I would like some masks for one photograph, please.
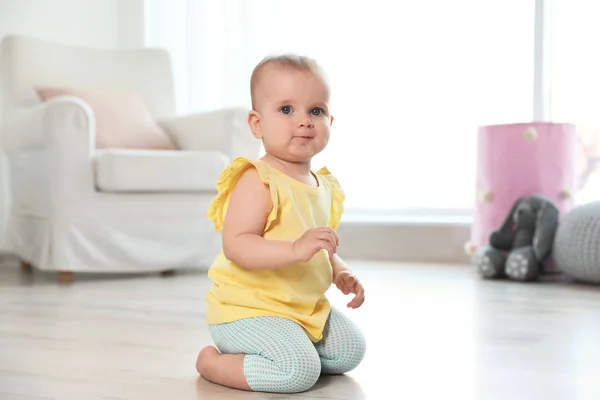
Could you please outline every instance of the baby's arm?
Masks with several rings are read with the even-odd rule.
[[[330,254],[330,260],[332,267],[333,272],[333,276],[334,280],[335,278],[339,272],[344,271],[349,271],[349,269],[346,263],[339,257],[337,253],[332,253],[334,254]]]
[[[294,250],[293,241],[285,241],[265,240],[262,235],[267,219],[273,207],[269,187],[260,180],[258,172],[252,167],[246,171],[239,180],[232,193],[225,217],[222,231],[223,249],[226,258],[243,268],[257,270],[269,270],[276,269],[299,262],[298,256]]]

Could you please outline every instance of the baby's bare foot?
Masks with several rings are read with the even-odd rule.
[[[207,346],[201,350],[198,356],[196,366],[198,373],[210,381],[211,363],[214,359],[220,355],[219,351],[213,346]]]
[[[245,354],[221,354],[214,346],[207,346],[201,350],[198,356],[196,366],[198,372],[202,377],[208,381],[225,386],[245,390],[251,390],[245,378],[243,366]]]

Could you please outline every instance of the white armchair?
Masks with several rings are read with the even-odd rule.
[[[247,109],[229,109],[185,116],[175,116],[174,88],[169,55],[160,49],[121,50],[97,50],[50,43],[36,39],[11,36],[3,40],[1,57],[2,127],[0,135],[8,161],[11,190],[7,243],[9,250],[21,259],[24,266],[59,272],[59,281],[70,282],[75,272],[112,272],[171,271],[185,267],[207,268],[219,252],[221,238],[205,215],[215,193],[218,174],[235,156],[258,157],[261,143],[252,137],[247,124]],[[108,86],[135,90],[141,96],[152,115],[176,142],[180,150],[95,149],[95,112],[83,99],[70,96],[57,97],[42,103],[33,88],[40,85],[85,86]]]

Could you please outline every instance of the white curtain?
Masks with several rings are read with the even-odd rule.
[[[575,199],[580,204],[600,200],[600,57],[597,50],[600,37],[600,3],[596,0],[553,0],[551,32],[552,41],[550,62],[551,70],[551,97],[550,112],[552,120],[571,122],[576,124],[580,140],[579,157],[580,190]]]
[[[315,168],[325,164],[340,180],[347,193],[347,208],[374,211],[462,213],[470,211],[474,202],[475,156],[475,137],[478,125],[532,121],[533,110],[534,0],[458,0],[402,1],[266,0],[147,0],[147,46],[166,46],[173,53],[181,111],[188,112],[232,106],[249,106],[249,77],[254,65],[266,54],[285,51],[302,53],[317,58],[328,72],[333,89],[332,110],[335,117],[330,147],[315,161]]]

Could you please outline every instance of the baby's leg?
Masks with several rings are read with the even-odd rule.
[[[301,326],[290,320],[277,317],[258,317],[244,319],[230,323],[210,326],[214,341],[221,354],[214,350],[205,349],[200,353],[197,364],[198,372],[208,380],[218,384],[248,390],[281,393],[293,393],[306,391],[314,385],[321,373],[321,363],[316,349]]]
[[[366,343],[363,335],[359,329],[355,324],[339,311],[332,307],[328,320],[325,326],[322,340],[314,345],[321,359],[322,371],[325,374],[343,374],[352,370],[358,366],[364,357],[366,349]]]

